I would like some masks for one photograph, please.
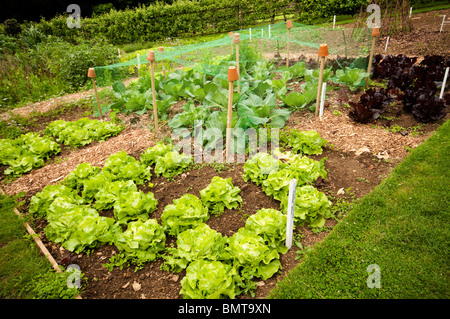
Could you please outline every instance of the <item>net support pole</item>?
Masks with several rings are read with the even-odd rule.
[[[240,74],[240,70],[239,63],[240,65],[239,58],[239,44],[241,41],[239,33],[234,33],[233,43],[237,44],[236,45],[236,66],[238,77]],[[240,84],[238,79],[237,84],[237,92],[240,93]]]
[[[153,105],[154,123],[155,127],[155,131],[158,135],[159,131],[158,120],[157,113],[156,94],[155,85],[154,68],[155,56],[155,52],[153,51],[149,51],[147,58],[147,59],[150,63],[151,75],[152,97]]]
[[[370,74],[366,77],[365,86],[366,91],[368,87],[368,83],[370,76],[371,68],[372,66],[373,56],[375,48],[376,37],[380,35],[380,33],[379,28],[375,27],[372,31],[372,40],[371,49],[370,53],[368,66],[367,73]]]
[[[287,53],[286,62],[286,66],[289,67],[289,63],[290,39],[290,30],[293,26],[291,19],[286,22],[287,34],[287,40],[286,47]]]
[[[161,64],[164,77],[167,82],[166,72],[165,71],[164,60],[162,57],[161,62]],[[161,45],[158,49],[158,51],[163,57],[164,51],[164,49]]]
[[[228,79],[229,83],[228,102],[227,119],[226,140],[226,162],[229,162],[230,151],[231,133],[232,116],[233,94],[234,81],[238,81],[239,77],[236,67],[232,66],[230,66],[228,70]]]
[[[319,79],[317,95],[316,102],[315,116],[319,116],[320,103],[321,91],[322,87],[323,75],[324,70],[325,60],[329,53],[327,44],[321,44],[319,48],[319,52],[318,54],[320,62],[320,68]]]
[[[95,69],[93,68],[89,68],[88,71],[88,77],[91,78],[93,85],[94,91],[96,98],[99,111],[99,113],[100,117],[104,117],[103,116],[100,104],[98,93],[95,80],[96,75],[95,73]]]

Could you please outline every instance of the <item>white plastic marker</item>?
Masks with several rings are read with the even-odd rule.
[[[325,81],[322,86],[321,99],[320,104],[319,117],[321,117],[323,115],[324,109],[325,98],[326,90],[327,83]]]
[[[252,39],[252,35],[251,28],[249,28],[249,39],[251,40]]]
[[[412,13],[412,7],[410,7],[409,15],[409,19],[411,19]]]
[[[119,60],[121,57],[120,49],[118,47],[118,50]]]
[[[287,216],[286,235],[286,246],[289,250],[292,247],[293,233],[294,214],[295,210],[295,201],[296,191],[297,181],[296,179],[292,179],[289,184],[288,206]]]
[[[388,45],[389,41],[389,37],[390,38],[388,35],[385,48],[385,53],[387,50]]]
[[[443,29],[443,26],[445,22],[446,15],[444,15],[443,18],[440,30],[441,33]]]
[[[333,29],[335,29],[336,15],[334,15],[333,22]]]
[[[447,67],[445,72],[444,79],[442,85],[442,86],[439,98],[442,99],[443,97],[445,87],[449,72],[449,67]]]
[[[141,54],[137,53],[137,58],[138,72],[140,68],[140,55]]]

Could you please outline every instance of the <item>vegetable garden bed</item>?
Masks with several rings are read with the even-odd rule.
[[[148,129],[152,122],[147,112],[150,99],[135,87],[131,90],[120,85],[113,86],[117,99],[111,107],[118,112],[123,105],[135,106],[144,103],[144,108],[130,109],[135,113],[115,114],[126,128],[117,135],[102,142],[95,142],[75,149],[63,148],[63,154],[54,156],[52,162],[1,186],[10,195],[25,191],[25,204],[19,208],[22,212],[35,211],[33,201],[46,186],[63,182],[81,192],[80,183],[76,180],[70,185],[70,174],[85,162],[97,167],[87,166],[86,179],[106,166],[108,171],[122,182],[106,188],[93,204],[99,214],[85,207],[78,213],[95,219],[98,227],[95,232],[105,229],[99,244],[90,249],[76,242],[64,243],[65,248],[47,237],[60,240],[56,224],[64,213],[55,211],[34,220],[33,227],[58,263],[64,266],[77,264],[87,279],[87,283],[80,296],[85,298],[183,298],[179,292],[187,289],[180,284],[186,277],[186,269],[179,272],[171,271],[169,262],[160,256],[165,253],[176,255],[173,248],[177,246],[176,234],[189,228],[175,230],[167,226],[169,217],[165,216],[171,205],[182,205],[187,211],[194,201],[192,194],[203,201],[205,189],[219,177],[229,180],[239,191],[240,200],[231,205],[220,214],[215,214],[217,207],[209,210],[209,217],[202,220],[208,227],[200,229],[205,233],[218,234],[236,241],[246,239],[244,228],[251,217],[264,209],[284,210],[283,200],[267,193],[264,187],[244,178],[244,164],[195,164],[173,176],[160,176],[158,163],[153,163],[148,170],[137,167],[142,155],[159,140],[169,136],[171,131],[184,126],[197,116],[203,116],[207,110],[199,107],[198,100],[213,104],[215,113],[223,107],[225,92],[218,83],[202,91],[194,84],[188,84],[190,94],[186,94],[183,82],[165,86],[172,96],[159,96],[164,102],[160,111],[167,117],[160,127],[160,137]],[[308,74],[310,83],[314,81],[312,72],[304,72],[301,66],[294,64],[288,75],[280,74],[270,80],[275,94],[268,93],[262,80],[243,101],[240,115],[249,126],[259,121],[281,127],[285,126],[283,130],[316,131],[329,142],[320,155],[307,155],[311,160],[323,161],[328,176],[315,177],[307,183],[327,196],[332,204],[324,222],[312,219],[302,226],[297,225],[294,232],[294,245],[289,251],[279,254],[280,269],[273,274],[269,268],[248,270],[246,274],[250,281],[234,283],[240,288],[237,298],[263,298],[301,259],[308,250],[323,239],[351,208],[353,201],[369,193],[408,153],[408,148],[414,148],[432,134],[437,127],[449,118],[448,114],[432,123],[420,123],[412,114],[401,112],[402,106],[399,101],[384,108],[383,115],[365,124],[355,123],[349,116],[352,104],[358,102],[362,92],[356,89],[362,82],[364,72],[355,72],[355,81],[349,85],[337,84],[328,92],[324,116],[316,118],[307,108],[316,97],[307,85],[288,77]],[[127,250],[131,233],[141,227],[144,221],[131,225],[130,212],[124,204],[130,197],[141,203],[139,217],[154,219],[155,238],[162,239],[164,230],[165,242],[155,251],[147,251],[147,261],[141,264],[120,264],[124,260],[116,257]],[[113,218],[121,222],[122,237],[112,245],[110,238]],[[112,155],[130,164],[126,169],[120,170],[109,164]],[[203,261],[190,260],[193,269],[201,270]],[[238,260],[239,256],[231,248],[226,251]],[[271,107],[262,114],[261,102]],[[288,115],[284,112],[283,103],[293,111]],[[78,120],[84,116],[72,114],[71,120]],[[219,115],[207,120],[220,122]],[[133,178],[137,186],[126,184]],[[58,126],[54,124],[46,131],[58,134],[50,128]],[[200,83],[205,80],[190,74]],[[228,247],[240,248],[230,241]],[[222,271],[228,273],[234,271],[225,267]],[[172,266],[186,261],[172,261]],[[197,101],[184,101],[193,96]],[[221,254],[219,260],[230,258]],[[260,74],[267,72],[262,65]],[[266,258],[271,266],[274,259]],[[175,76],[179,77],[184,73],[178,72]],[[76,146],[88,143],[76,142]],[[126,196],[120,196],[126,189]],[[218,266],[211,263],[207,267]],[[250,88],[242,86],[243,91]]]

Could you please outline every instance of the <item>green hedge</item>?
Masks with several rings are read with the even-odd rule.
[[[67,15],[58,16],[49,21],[41,20],[39,27],[41,32],[74,40],[78,37],[94,38],[100,35],[108,39],[111,43],[119,44],[160,40],[169,37],[180,37],[192,35],[211,34],[236,30],[260,23],[273,23],[276,17],[294,16],[294,20],[301,14],[311,13],[321,16],[329,16],[335,14],[352,14],[359,11],[361,5],[368,5],[368,0],[325,0],[320,2],[309,0],[299,0],[295,1],[283,0],[202,0],[193,1],[179,0],[170,5],[159,3],[126,10],[117,10],[113,9],[108,13],[89,18],[82,18],[81,29],[66,27]]]

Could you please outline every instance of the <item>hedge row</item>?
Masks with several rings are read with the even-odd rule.
[[[193,1],[179,0],[170,5],[159,3],[120,11],[113,9],[108,13],[91,18],[82,18],[80,29],[67,27],[67,21],[68,15],[60,15],[48,21],[42,19],[39,25],[40,32],[62,37],[69,40],[81,36],[85,38],[94,38],[99,35],[106,37],[112,44],[119,44],[160,40],[169,37],[179,37],[189,35],[210,34],[241,29],[261,22],[273,22],[276,16],[284,16],[294,14],[294,19],[301,14],[314,11],[322,13],[326,16],[330,14],[351,14],[357,12],[361,6],[367,4],[368,0],[324,0],[320,2],[308,0],[299,0],[295,1],[283,0],[202,0]]]

